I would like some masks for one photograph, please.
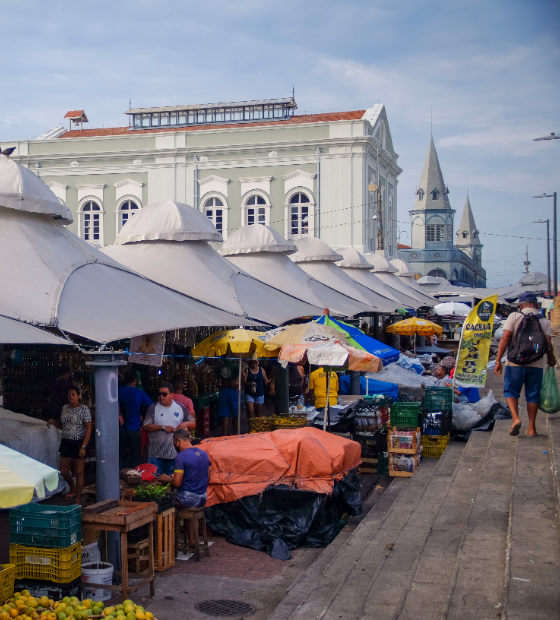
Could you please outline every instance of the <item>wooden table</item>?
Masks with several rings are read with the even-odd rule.
[[[153,525],[158,509],[157,504],[153,502],[145,503],[132,502],[121,500],[106,500],[87,507],[82,510],[82,529],[116,531],[121,533],[121,561],[122,571],[114,571],[121,576],[122,586],[104,585],[99,587],[111,591],[122,592],[123,599],[128,599],[131,593],[149,583],[150,587],[150,596],[154,596],[155,592],[154,549]],[[128,573],[128,532],[147,524],[149,525],[148,549],[149,555],[149,565],[147,574]],[[138,578],[141,580],[130,587],[129,584],[129,577]],[[107,562],[106,549],[103,560]]]

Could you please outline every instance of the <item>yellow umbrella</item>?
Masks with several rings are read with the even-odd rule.
[[[0,508],[8,508],[29,503],[35,495],[40,500],[45,498],[47,491],[52,492],[57,489],[59,482],[59,472],[53,468],[0,444]]]
[[[240,329],[226,330],[216,332],[194,347],[191,354],[196,357],[213,356],[222,356],[232,352],[236,357],[247,356],[256,353],[258,357],[276,357],[275,353],[267,351],[264,347],[264,343],[259,336],[259,332],[238,328]]]
[[[413,336],[431,336],[435,334],[440,335],[443,333],[443,328],[440,326],[432,322],[425,319],[421,319],[416,317],[412,317],[393,324],[387,327],[386,332],[393,333],[398,335]]]

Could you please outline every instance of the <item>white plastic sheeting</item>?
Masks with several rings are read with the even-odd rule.
[[[18,211],[0,207],[0,315],[22,320],[36,325],[57,326],[62,330],[102,343],[133,336],[192,326],[250,324],[247,320],[161,287],[131,271],[98,251],[59,224],[50,216]]]
[[[10,318],[0,316],[0,344],[38,344],[67,345],[71,345],[72,343],[46,331]]]
[[[252,276],[314,306],[316,315],[327,308],[332,312],[343,316],[349,316],[370,311],[370,306],[348,297],[312,278],[288,257],[296,250],[296,246],[288,242],[278,233],[263,225],[244,226],[235,231],[224,244],[220,251],[232,264],[248,273]],[[267,248],[255,251],[256,247]]]
[[[243,317],[248,317],[276,325],[292,319],[318,313],[318,307],[309,304],[308,300],[291,291],[284,292],[275,277],[269,285],[238,268],[223,257],[202,239],[208,226],[217,232],[207,217],[185,204],[167,202],[146,206],[125,225],[116,239],[118,245],[106,247],[101,251],[107,256],[153,280],[170,288]],[[179,239],[191,236],[194,240],[170,241],[164,240],[129,243],[121,241],[130,237],[129,226],[134,225],[139,234],[144,230],[144,219],[158,232],[157,225],[159,212],[168,213],[170,203],[181,216],[176,223],[175,233]]]
[[[298,252],[289,257],[314,279],[347,296],[368,305],[371,312],[393,312],[401,305],[396,302],[364,286],[353,279],[333,262],[342,259],[341,255],[332,250],[324,241],[316,238],[302,238],[295,242],[298,248]]]
[[[18,164],[6,156],[0,155],[0,206],[20,211],[51,215],[63,224],[69,224],[73,222],[73,217],[69,208],[62,204],[44,182],[29,170]]]
[[[58,451],[62,432],[53,426],[48,427],[46,422],[35,418],[0,408],[0,443],[8,447],[56,469],[59,469],[59,455]]]
[[[411,295],[405,294],[387,285],[371,271],[371,264],[364,256],[356,250],[351,248],[346,248],[337,250],[344,258],[336,264],[356,282],[396,302],[401,306],[408,307],[417,308],[422,305],[420,301]]]
[[[400,387],[419,388],[423,385],[435,385],[437,381],[435,377],[420,375],[413,370],[408,370],[397,364],[393,363],[384,368],[381,372],[375,374],[371,373],[366,376],[372,379],[396,384]]]

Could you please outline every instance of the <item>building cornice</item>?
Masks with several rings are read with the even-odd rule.
[[[296,170],[282,177],[284,181],[288,181],[296,178],[300,176],[309,180],[314,179],[317,175],[315,174],[300,170]]]
[[[132,185],[138,187],[143,187],[144,183],[136,181],[132,179],[127,178],[114,184],[115,189],[116,188],[120,188],[126,185]]]
[[[217,175],[211,175],[198,180],[199,186],[203,186],[209,183],[214,182],[226,185],[229,183],[229,179],[221,177]]]

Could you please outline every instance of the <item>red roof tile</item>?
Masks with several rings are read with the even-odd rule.
[[[397,249],[412,249],[411,246],[403,244],[397,243]]]
[[[184,127],[176,127],[170,126],[140,130],[130,130],[126,127],[105,128],[78,130],[71,130],[61,135],[60,138],[100,137],[105,136],[138,134],[160,132],[195,131],[214,129],[230,129],[240,127],[245,128],[284,125],[290,125],[347,120],[358,120],[362,118],[365,110],[354,111],[314,114],[295,116],[283,121],[268,121],[249,123],[237,123],[218,125],[200,125]]]
[[[76,111],[71,111],[67,112],[64,118],[68,118],[72,119],[81,117],[82,115],[85,116],[85,111],[83,110],[74,110]]]

